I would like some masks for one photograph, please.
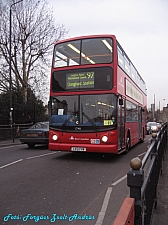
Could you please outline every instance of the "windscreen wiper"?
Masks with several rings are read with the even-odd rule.
[[[96,129],[99,128],[97,126],[88,115],[84,112],[83,111],[83,104],[81,103],[82,116],[86,116],[84,117],[90,122],[92,126]]]
[[[65,126],[68,121],[73,117],[73,112],[63,123],[61,126],[61,128]]]
[[[90,118],[86,113],[82,112],[82,115],[86,117],[86,119],[90,122],[92,126],[96,129],[99,128],[97,126]]]

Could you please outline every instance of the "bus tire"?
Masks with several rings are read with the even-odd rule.
[[[128,131],[126,139],[126,145],[125,154],[127,154],[130,148],[130,135]]]
[[[143,143],[144,141],[145,135],[144,128],[143,130],[143,135],[140,141],[140,143]]]
[[[27,144],[29,148],[34,148],[35,144],[33,143],[29,143]]]

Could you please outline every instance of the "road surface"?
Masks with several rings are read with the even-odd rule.
[[[50,224],[67,225],[72,224],[79,225],[111,225],[120,208],[125,197],[129,196],[129,189],[127,185],[126,173],[130,170],[130,160],[138,156],[142,159],[146,151],[150,141],[149,140],[150,136],[147,136],[144,143],[141,143],[132,148],[126,155],[118,155],[83,153],[51,152],[45,147],[39,145],[33,149],[29,149],[26,145],[19,145],[3,147],[0,148],[0,177],[1,183],[0,206],[0,224],[13,225],[39,224],[46,225]]]

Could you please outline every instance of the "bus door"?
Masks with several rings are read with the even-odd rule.
[[[138,128],[139,140],[142,136],[142,110],[140,106],[138,108]]]
[[[118,99],[118,119],[117,117],[118,125],[118,149],[121,149],[125,147],[125,103],[124,99]]]

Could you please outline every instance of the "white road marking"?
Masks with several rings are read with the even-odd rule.
[[[113,187],[109,187],[108,187],[103,203],[101,210],[99,213],[98,218],[95,225],[102,225],[103,223],[103,222],[107,208],[110,198],[112,191],[113,188],[115,186],[121,182],[125,179],[127,178],[127,174],[125,175],[113,183],[112,184]]]
[[[125,179],[127,178],[127,174],[125,175],[116,181],[117,182],[112,183],[112,186],[116,186],[117,184],[121,182]]]
[[[12,165],[21,161],[23,161],[23,159],[18,159],[20,160],[15,161],[0,167],[0,169],[1,169],[8,166]]]
[[[53,154],[57,153],[58,152],[54,152],[45,154],[42,155],[34,156],[26,158],[28,161],[28,159],[32,159],[41,157]]]
[[[103,203],[101,210],[99,213],[98,218],[95,225],[102,225],[104,218],[107,208],[110,198],[112,190],[112,187],[108,187],[105,197]]]
[[[26,158],[27,160],[30,159],[41,157],[53,154],[58,153],[56,152],[51,152],[53,153],[49,153],[41,155],[30,157]],[[0,168],[1,169],[11,165],[15,164],[24,160],[25,159],[20,159],[18,160],[2,166]]]
[[[4,146],[0,147],[0,149],[4,148],[2,149],[13,148],[19,146],[20,146],[20,144],[18,145],[13,145],[4,147],[6,146]]]
[[[146,152],[143,153],[138,155],[138,157],[142,156],[146,154]]]

